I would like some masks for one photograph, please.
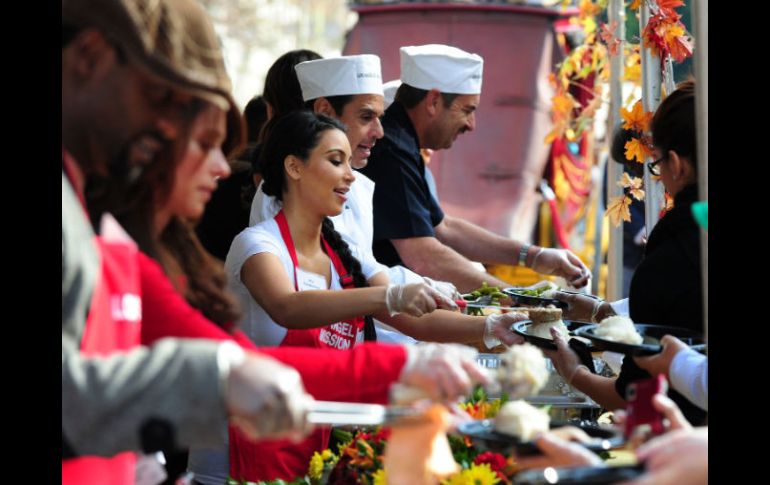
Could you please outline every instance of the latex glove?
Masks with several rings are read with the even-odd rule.
[[[590,296],[574,293],[569,293],[558,291],[548,293],[548,297],[564,302],[568,304],[568,308],[563,309],[563,317],[567,319],[590,322],[593,314],[603,315],[612,309],[595,307],[603,305],[609,306],[609,304],[600,299],[594,298]]]
[[[662,348],[662,352],[648,357],[634,357],[634,360],[639,367],[647,371],[653,376],[662,373],[668,377],[671,363],[678,352],[685,349],[687,346],[684,342],[670,335],[665,335],[660,341]]]
[[[492,314],[486,317],[483,339],[485,345],[489,350],[503,343],[507,346],[524,343],[524,338],[510,330],[514,323],[525,320],[529,317],[523,313],[515,312]]]
[[[438,307],[453,310],[458,308],[456,303],[425,283],[413,283],[409,284],[389,285],[386,290],[385,304],[390,317],[402,313],[415,317],[419,317],[426,313],[430,313]]]
[[[625,485],[700,485],[708,483],[708,427],[703,427],[689,429],[681,429],[667,433],[652,439],[637,450],[636,454],[639,461],[645,462],[647,470],[643,475],[630,482],[624,482]]]
[[[521,456],[516,458],[516,462],[520,469],[525,469],[553,467],[592,466],[604,466],[603,461],[598,456],[581,445],[556,436],[553,432],[546,432],[539,435],[534,441],[543,454],[534,456]]]
[[[424,282],[439,292],[443,295],[450,300],[456,300],[462,298],[462,295],[458,291],[454,284],[449,282],[441,281],[434,280],[428,277],[423,277]]]
[[[565,339],[555,328],[551,328],[550,332],[557,350],[542,350],[551,360],[558,373],[563,377],[567,384],[571,384],[574,377],[581,367],[587,370],[586,366],[582,364],[578,354],[571,349]]]
[[[225,383],[225,402],[232,422],[253,439],[276,438],[284,438],[299,440],[310,432],[313,427],[306,421],[306,415],[314,399],[306,392],[299,374],[296,370],[268,357],[245,352],[233,342],[226,342],[221,345],[219,354],[220,368],[230,366]],[[229,350],[230,356],[222,358]]]
[[[541,248],[534,258],[531,269],[539,273],[549,275],[554,275],[562,277],[573,287],[580,288],[587,284],[591,276],[591,272],[585,264],[572,252],[564,249],[546,248]]]
[[[489,385],[490,381],[489,375],[475,360],[478,352],[473,348],[457,344],[445,344],[428,343],[424,344],[404,346],[407,352],[407,359],[397,383],[391,387],[391,399],[395,402],[407,402],[426,397],[436,401],[454,401],[469,394],[475,384]]]

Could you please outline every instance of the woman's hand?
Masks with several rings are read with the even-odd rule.
[[[425,283],[414,283],[410,284],[389,285],[386,290],[385,303],[390,316],[402,313],[415,317],[419,317],[440,308],[452,310],[458,309],[457,304],[432,287]]]
[[[557,350],[544,350],[545,355],[550,358],[555,368],[568,384],[571,384],[574,377],[581,367],[585,368],[578,355],[568,345],[565,339],[555,328],[551,328],[550,331]]]

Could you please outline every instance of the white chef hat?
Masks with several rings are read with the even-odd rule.
[[[483,63],[483,58],[476,54],[471,54],[455,47],[438,44],[429,44],[420,46],[408,46],[400,48],[401,70],[401,79],[403,83],[424,90],[437,89],[443,93],[460,94],[481,94]]]
[[[304,101],[312,100],[321,97],[363,94],[383,94],[380,58],[376,55],[366,54],[313,60],[300,63],[295,66]]]
[[[400,79],[396,79],[387,82],[383,84],[384,100],[384,109],[386,109],[393,103],[396,93],[402,82]]]

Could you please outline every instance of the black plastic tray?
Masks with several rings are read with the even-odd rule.
[[[704,351],[706,347],[701,333],[696,331],[684,328],[658,325],[640,324],[634,324],[637,331],[643,338],[642,344],[636,345],[612,341],[596,335],[597,324],[583,325],[575,331],[575,335],[590,339],[596,348],[600,350],[615,352],[633,356],[645,356],[657,354],[663,351],[659,341],[664,335],[668,334],[678,338],[698,351]]]
[[[547,350],[556,350],[556,347],[552,339],[548,339],[533,335],[527,332],[533,324],[530,320],[523,320],[525,321],[516,322],[512,328],[514,332],[522,336],[528,342],[534,345]],[[575,336],[577,330],[588,325],[594,325],[589,322],[569,320],[562,320],[569,331],[571,336]],[[585,343],[586,346],[590,352],[598,351],[592,343]]]
[[[515,450],[516,454],[522,456],[542,454],[540,450],[533,441],[522,441],[517,437],[497,432],[494,428],[494,421],[490,419],[463,422],[458,427],[458,432],[471,438],[476,445],[494,452],[507,453]],[[621,432],[613,428],[591,424],[576,423],[552,422],[550,426],[553,429],[568,425],[577,427],[593,438],[599,438],[588,443],[575,442],[594,452],[599,453],[622,445],[625,441]]]

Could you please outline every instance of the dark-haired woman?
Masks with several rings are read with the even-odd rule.
[[[633,276],[628,300],[629,316],[635,322],[685,328],[700,332],[703,328],[703,302],[700,260],[700,231],[691,213],[691,205],[698,200],[695,122],[695,81],[682,82],[660,105],[656,111],[651,124],[655,161],[647,163],[647,169],[659,177],[666,190],[674,198],[674,207],[661,218],[649,235],[644,255]],[[632,382],[651,377],[648,373],[637,366],[633,359],[625,358],[619,376],[615,379],[595,375],[582,366],[574,353],[563,346],[553,360],[559,372],[576,388],[587,394],[604,407],[613,409],[625,406],[626,387]],[[564,299],[578,312],[593,308],[594,321],[599,321],[616,313],[608,301],[600,304],[584,296],[569,295]],[[706,416],[705,412],[672,389],[668,394],[678,404],[688,421],[694,424],[702,424]]]
[[[370,335],[371,321],[364,315],[373,315],[404,332],[425,340],[473,342],[496,337],[509,344],[519,341],[508,328],[523,316],[516,314],[474,317],[436,309],[435,299],[441,296],[426,284],[390,285],[386,274],[376,262],[357,262],[327,217],[342,212],[348,189],[355,179],[350,163],[351,151],[343,125],[334,119],[307,111],[295,111],[279,119],[263,148],[263,190],[282,202],[282,209],[275,218],[246,229],[234,241],[225,264],[229,280],[246,311],[241,323],[243,331],[260,346],[271,345],[350,349]],[[264,469],[232,476],[251,481],[294,478],[297,467],[307,466],[307,459],[327,445],[324,435],[299,443],[254,444],[255,453],[274,456],[287,465],[284,473],[274,475],[276,464],[264,464]]]
[[[141,344],[150,345],[165,337],[178,337],[234,340],[246,349],[266,354],[298,369],[308,392],[316,399],[387,403],[389,386],[396,381],[422,388],[433,396],[461,395],[469,389],[470,383],[483,378],[468,356],[453,348],[445,347],[439,351],[419,348],[409,349],[401,346],[365,345],[344,353],[319,349],[278,347],[260,349],[232,324],[239,314],[235,300],[227,291],[223,272],[210,254],[203,249],[194,233],[192,221],[199,218],[218,179],[226,178],[230,172],[224,153],[230,152],[240,139],[241,121],[236,108],[226,111],[212,104],[195,101],[183,138],[169,146],[166,153],[147,168],[133,187],[130,206],[114,207],[108,197],[92,194],[93,218],[105,211],[113,212],[136,241],[143,252],[138,254],[142,300]],[[227,448],[212,461],[194,468],[202,473],[195,479],[205,483],[223,483],[227,475]],[[239,456],[236,452],[232,457],[236,463],[273,462],[264,456]],[[379,379],[369,380],[367,372],[375,372]],[[428,379],[437,373],[443,376],[438,382]]]

